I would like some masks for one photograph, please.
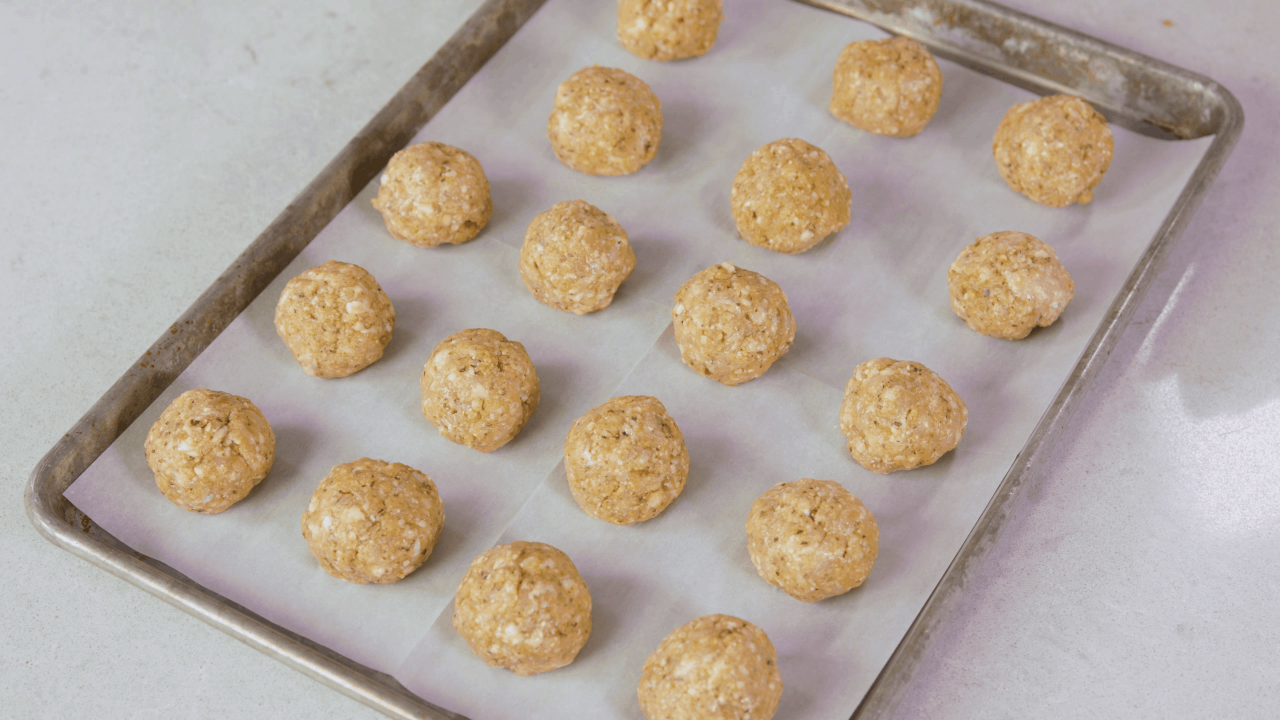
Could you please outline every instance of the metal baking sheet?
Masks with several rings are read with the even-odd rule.
[[[1063,84],[1057,75],[1035,89],[1081,88],[1078,92],[1105,109],[1114,122],[1150,135],[1173,134],[1190,138],[1216,131],[1215,139],[1161,229],[1140,259],[1118,299],[1104,319],[1081,361],[1014,464],[999,491],[950,570],[864,702],[861,712],[869,717],[888,705],[897,689],[909,678],[910,662],[927,640],[928,628],[945,618],[945,598],[962,584],[964,567],[978,558],[1011,505],[1017,487],[1034,467],[1034,461],[1071,406],[1070,400],[1087,385],[1088,375],[1102,356],[1125,319],[1125,308],[1131,306],[1162,249],[1176,234],[1200,190],[1210,178],[1238,130],[1239,114],[1232,112],[1230,96],[1203,79],[1103,46],[1101,56],[1090,55],[1080,48],[1097,50],[1098,43],[1077,38],[1077,45],[1053,51],[1054,28],[984,5],[937,4],[931,7],[915,3],[909,13],[895,17],[899,22],[912,21],[938,33],[934,47],[943,56],[1033,88],[1005,55],[1019,50],[1033,60],[1049,56],[1055,69],[1073,58],[1089,62],[1083,77],[1097,79],[1099,88]],[[34,521],[59,544],[82,549],[80,553],[274,655],[290,662],[389,714],[413,718],[427,712],[394,681],[272,624],[192,583],[175,572],[119,546],[62,498],[61,491],[78,473],[77,458],[86,463],[102,449],[91,447],[96,442],[109,442],[165,388],[147,394],[145,387],[135,386],[124,402],[110,403],[106,410],[118,412],[126,403],[137,403],[124,423],[81,441],[64,439],[33,476],[27,497]],[[386,157],[409,138],[395,138],[378,147],[381,159],[371,160],[365,152],[382,133],[385,125],[377,120],[349,147],[344,167],[335,172],[326,171],[309,190],[337,194],[319,203],[307,196],[290,208],[300,208],[300,216],[312,221],[311,229],[298,232],[297,222],[278,222],[272,226],[294,241],[304,243],[347,203],[341,196],[358,192],[385,162]],[[158,369],[150,366],[154,357],[160,369],[185,367],[190,358],[174,360],[175,351],[183,352],[185,337],[211,331],[217,322],[224,326],[244,307],[238,307],[225,318],[200,307],[208,292],[167,338],[142,359],[142,371]],[[1219,105],[1187,103],[1185,107],[1162,108],[1161,113],[1136,114],[1131,107],[1141,105],[1122,92],[1117,99],[1101,91],[1132,91],[1143,97],[1160,95],[1141,83],[1155,76],[1165,86],[1161,93],[1171,98],[1190,96],[1197,85],[1208,96],[1220,97]],[[512,7],[492,3],[467,25],[479,29],[469,37],[513,31]],[[232,270],[251,270],[243,275],[251,282],[268,283],[280,269],[260,276],[243,264]],[[1002,21],[1026,24],[1020,35],[1001,35]],[[1212,118],[1215,112],[1227,123],[1221,127],[1191,122],[1197,118]],[[485,43],[474,39],[454,42],[449,45],[473,50]],[[985,58],[973,48],[996,47],[1000,54],[995,60]],[[406,116],[393,104],[378,117],[402,119]],[[43,511],[62,503],[65,522]],[[235,284],[220,281],[210,292],[220,292]],[[1118,62],[1120,70],[1110,71],[1102,60]],[[111,413],[100,410],[95,418],[110,420]],[[76,526],[88,527],[90,536],[86,539]],[[59,462],[65,480],[57,487]],[[447,53],[448,45],[439,57],[467,57]],[[1135,76],[1123,74],[1133,68],[1141,72]],[[40,506],[41,495],[53,503]],[[912,27],[896,27],[897,31],[912,32]],[[328,207],[327,211],[312,213],[315,207]],[[460,78],[456,72],[451,77],[458,86]],[[406,103],[411,106],[418,100],[410,96]],[[917,36],[929,43],[931,35]],[[77,429],[93,428],[83,422]],[[660,342],[655,352],[665,352]],[[1009,37],[1021,38],[1020,42],[1010,42]],[[419,83],[430,88],[432,80]],[[204,341],[194,351],[203,350]]]

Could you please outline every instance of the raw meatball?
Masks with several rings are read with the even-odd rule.
[[[1035,202],[1050,207],[1062,207],[1075,203],[1090,203],[1094,190],[1107,170],[1113,154],[1113,139],[1105,118],[1084,100],[1066,95],[1053,95],[1017,105],[1009,110],[999,124],[993,142],[993,152],[999,172],[1011,188],[1022,193]]]
[[[558,87],[548,125],[548,136],[555,154],[566,166],[588,175],[613,176],[634,173],[654,158],[659,146],[663,122],[660,102],[645,82],[623,70],[593,66],[577,71]]]
[[[777,484],[753,503],[746,525],[749,553],[761,577],[800,601],[813,602],[844,593],[862,584],[870,573],[878,552],[878,527],[874,517],[861,501],[837,482],[803,479],[795,482]]]
[[[667,61],[702,56],[712,48],[717,37],[719,25],[723,19],[722,0],[619,0],[617,10],[617,36],[620,43],[631,53],[640,58]]]
[[[435,247],[442,244],[459,244],[474,238],[490,219],[493,208],[488,181],[479,162],[464,150],[436,142],[429,142],[407,147],[394,155],[382,176],[378,194],[372,201],[373,206],[381,212],[387,229],[393,237],[420,247]]]
[[[390,583],[402,579],[425,562],[435,546],[445,520],[442,502],[435,485],[428,476],[406,465],[364,458],[351,463],[335,466],[316,489],[302,518],[302,533],[313,555],[331,576],[354,583]]]
[[[539,301],[553,308],[580,315],[603,309],[610,304],[617,289],[633,270],[636,261],[625,231],[616,219],[582,200],[559,203],[535,217],[528,227],[519,258],[520,273],[525,284]]]
[[[565,445],[565,470],[573,497],[588,515],[618,525],[628,525],[650,519],[663,511],[683,490],[689,469],[689,459],[683,435],[660,401],[649,396],[626,396],[612,399],[577,419],[569,431]]]
[[[917,41],[904,37],[880,40],[870,40],[852,43],[844,48],[837,60],[833,74],[833,92],[829,107],[835,117],[862,130],[883,136],[906,137],[915,135],[923,130],[937,110],[942,92],[943,78],[938,65],[929,51]]]
[[[554,670],[571,663],[587,641],[592,627],[592,603],[588,587],[569,557],[556,548],[543,543],[518,541],[491,549],[474,560],[456,593],[452,625],[466,641],[474,653],[492,667],[503,667],[523,676]]]
[[[731,210],[739,235],[751,244],[788,254],[804,252],[847,225],[850,219],[852,195],[845,178],[825,152],[803,140],[787,138],[770,143],[758,149],[746,159],[734,179],[731,194]]]
[[[390,300],[370,273],[359,266],[335,261],[329,261],[297,276],[286,284],[276,308],[275,321],[277,332],[307,374],[322,378],[339,378],[353,374],[380,359],[391,339],[395,321],[395,312]]]
[[[684,362],[700,374],[728,385],[736,385],[758,377],[789,350],[794,339],[796,326],[785,295],[776,283],[753,271],[738,268],[726,262],[708,268],[695,275],[677,291],[672,313],[674,334]]]
[[[841,430],[847,436],[850,453],[863,467],[880,474],[910,469],[932,464],[958,444],[966,427],[968,415],[964,402],[941,377],[920,363],[880,358],[860,364],[846,386],[840,417]]]
[[[268,473],[274,461],[275,436],[263,413],[249,400],[232,394],[204,389],[193,389],[182,394],[169,405],[151,427],[143,445],[147,463],[154,473],[156,484],[165,497],[185,510],[213,514],[220,513],[246,496]]]
[[[775,648],[762,630],[749,622],[731,616],[716,614],[699,618],[677,629],[667,636],[645,662],[638,690],[639,705],[649,720],[770,720],[776,711],[783,689]]]
[[[519,433],[537,407],[540,395],[535,368],[522,344],[508,340],[499,332],[488,329],[467,329],[451,335],[436,346],[425,365],[420,381],[424,416],[450,441],[487,453],[504,445]]]
[[[1051,246],[1028,234],[1015,231],[1006,231],[986,235],[964,249],[948,271],[948,283],[953,311],[975,331],[991,337],[1014,340],[1026,337],[1035,326],[1047,327],[1057,319],[1074,295],[1074,283]]]

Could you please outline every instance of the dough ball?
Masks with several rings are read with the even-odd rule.
[[[559,203],[535,217],[528,227],[519,258],[520,273],[525,284],[539,301],[553,308],[580,315],[603,309],[611,303],[615,292],[632,271],[636,261],[625,231],[616,219],[582,200]]]
[[[717,614],[698,618],[677,629],[667,636],[645,662],[638,690],[639,705],[649,720],[767,720],[775,714],[783,689],[775,648],[762,630],[753,624],[735,617]]]
[[[151,427],[144,443],[145,459],[154,474],[157,486],[165,497],[185,510],[213,514],[220,513],[246,496],[268,473],[274,461],[275,436],[263,413],[250,400],[228,393],[204,389],[195,389],[183,393],[170,404]]]
[[[430,555],[438,539],[445,519],[443,505],[435,485],[428,476],[406,465],[364,458],[354,462],[335,466],[316,489],[302,518],[302,533],[312,553],[326,572],[335,577],[353,583],[390,583],[400,580],[423,564]]]
[[[824,151],[802,140],[789,138],[769,143],[752,153],[744,162],[734,179],[731,194],[731,210],[739,235],[751,244],[788,254],[804,252],[847,225],[850,219],[851,192],[843,175]]]
[[[683,491],[689,468],[689,459],[683,435],[660,401],[649,396],[626,396],[611,399],[573,422],[565,443],[565,470],[573,497],[588,515],[618,525],[627,525],[647,520],[661,513]]]
[[[1015,231],[1006,231],[986,235],[964,249],[948,271],[948,283],[953,311],[975,331],[991,337],[1013,340],[1026,337],[1035,326],[1047,327],[1057,319],[1074,295],[1074,282],[1050,245],[1028,234]]]
[[[322,378],[341,378],[352,374],[379,360],[391,339],[395,321],[395,312],[390,300],[370,273],[359,266],[335,261],[329,261],[297,276],[286,284],[276,308],[275,325],[279,335],[307,374]]]
[[[518,541],[493,548],[474,559],[455,596],[453,625],[475,654],[492,667],[503,667],[523,676],[554,670],[571,663],[589,638],[592,626],[590,590],[570,558],[558,549],[543,543]]]
[[[841,430],[847,436],[850,453],[863,467],[880,474],[916,468],[934,463],[959,443],[967,423],[968,413],[964,402],[942,378],[921,363],[880,358],[860,364],[846,386],[840,417]]]
[[[884,136],[907,137],[915,135],[923,130],[937,110],[942,92],[943,80],[939,67],[928,49],[916,41],[904,36],[889,39],[855,42],[845,47],[837,60],[833,74],[833,92],[829,107],[836,118],[865,131]]]
[[[632,54],[640,58],[667,61],[696,57],[706,54],[713,46],[723,17],[722,0],[619,0],[617,10],[617,36],[620,43]]]
[[[548,136],[555,154],[566,166],[588,175],[607,176],[625,175],[636,172],[655,157],[661,139],[662,123],[661,103],[645,82],[623,70],[594,66],[577,71],[558,87],[548,126]]]
[[[451,335],[436,346],[425,365],[420,381],[424,416],[449,440],[486,453],[497,449],[513,439],[525,425],[537,406],[540,394],[534,366],[522,344],[508,340],[499,332],[488,329],[467,329]]]
[[[479,162],[463,150],[436,141],[408,146],[394,155],[382,176],[378,193],[371,203],[381,212],[388,231],[395,238],[420,247],[435,247],[442,244],[459,244],[474,238],[489,221],[493,208],[488,181]]]
[[[785,295],[776,283],[755,272],[735,267],[732,263],[725,262],[708,268],[696,274],[677,291],[672,315],[675,338],[680,348],[682,361],[700,374],[728,385],[735,385],[757,378],[789,350],[794,339],[796,326]]]
[[[1037,203],[1050,207],[1062,207],[1075,203],[1085,204],[1092,200],[1094,187],[1098,185],[1109,166],[1113,152],[1113,139],[1105,118],[1084,100],[1066,95],[1053,95],[1017,105],[1009,110],[999,124],[993,142],[993,152],[998,170],[1009,186]]]
[[[844,593],[862,584],[870,573],[878,552],[878,527],[874,517],[861,501],[837,482],[807,479],[777,484],[753,503],[746,525],[749,553],[761,577],[798,600],[813,602]]]

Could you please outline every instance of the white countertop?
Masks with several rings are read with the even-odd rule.
[[[40,458],[480,4],[475,0],[359,4],[281,0],[221,3],[204,9],[134,0],[0,4],[0,286],[5,305],[0,470],[10,501],[0,505],[5,581],[0,587],[0,694],[4,717],[187,718],[375,718],[380,716],[48,543],[27,523],[21,489]],[[1061,441],[965,596],[959,618],[940,636],[899,711],[899,717],[1280,717],[1280,369],[1280,327],[1268,312],[1280,258],[1272,230],[1280,220],[1277,148],[1280,6],[1261,0],[1221,4],[1181,0],[1085,0],[1071,4],[1018,0],[1010,5],[1209,76],[1233,91],[1245,107],[1245,133]]]

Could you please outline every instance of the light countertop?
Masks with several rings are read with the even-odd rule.
[[[108,0],[101,2],[0,3],[0,283],[4,312],[0,472],[10,501],[0,504],[0,536],[6,549],[0,599],[0,716],[18,718],[373,718],[381,716],[46,542],[25,519],[20,492],[37,461],[466,19],[478,0],[362,3],[286,0],[198,5]],[[965,596],[958,619],[938,638],[897,714],[902,718],[1277,717],[1280,713],[1280,369],[1280,327],[1269,310],[1280,260],[1273,229],[1280,223],[1276,117],[1280,116],[1280,5],[1258,0],[1211,4],[1189,0],[1083,0],[1073,3],[1015,0],[1008,5],[1209,76],[1233,91],[1245,108],[1246,131],[1059,444]]]

